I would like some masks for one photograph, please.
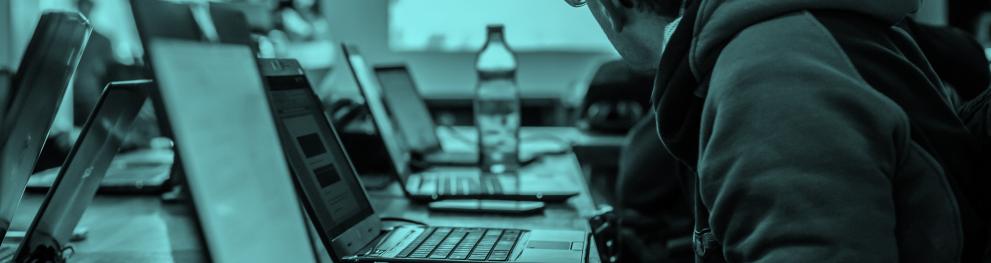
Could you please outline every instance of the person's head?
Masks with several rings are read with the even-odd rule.
[[[586,1],[590,10],[615,48],[629,65],[636,70],[653,73],[656,69],[660,60],[664,39],[664,28],[679,15],[681,6],[682,0],[565,0],[574,6],[582,6]]]

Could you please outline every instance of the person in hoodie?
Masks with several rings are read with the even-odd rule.
[[[984,187],[989,185],[986,168],[976,158],[983,150],[942,96],[942,84],[909,34],[895,26],[919,8],[919,0],[862,1],[858,0],[686,0],[680,5],[669,0],[565,0],[574,6],[587,5],[619,53],[636,69],[656,72],[653,96],[656,129],[664,147],[688,170],[685,186],[694,205],[694,249],[697,262],[978,262],[987,260],[988,210]]]

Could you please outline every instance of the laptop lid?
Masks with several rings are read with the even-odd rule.
[[[11,95],[7,103],[1,107],[2,117],[0,124],[0,239],[5,235],[23,193],[30,174],[39,156],[67,88],[72,81],[91,31],[91,27],[85,18],[78,13],[50,12],[42,15],[11,85]]]
[[[386,106],[411,150],[418,153],[428,153],[442,150],[442,146],[436,132],[436,126],[425,102],[419,93],[411,74],[405,65],[375,67],[375,74],[382,88],[383,99]]]
[[[381,229],[381,224],[373,209],[334,127],[328,120],[319,99],[313,91],[298,62],[290,59],[266,59],[260,61],[261,68],[268,82],[269,92],[281,133],[288,160],[293,171],[310,216],[328,251],[336,258],[353,254],[377,237]]]
[[[222,262],[311,262],[315,259],[300,204],[296,194],[256,62],[249,48],[241,45],[206,44],[186,41],[155,39],[150,42],[149,53],[158,86],[161,100],[176,137],[176,148],[181,158],[188,189],[191,195],[202,233],[213,261]]]
[[[157,0],[131,0],[131,8],[137,30],[143,45],[147,46],[152,38],[162,38],[192,40],[204,40],[203,34],[194,18],[191,10],[187,4]],[[147,50],[144,56],[148,56]]]
[[[51,259],[53,251],[61,252],[68,243],[74,229],[79,222],[85,210],[93,198],[114,157],[118,152],[148,96],[150,81],[117,82],[109,84],[83,128],[80,137],[70,152],[51,189],[44,200],[25,236],[14,259],[19,262],[31,259]]]
[[[404,184],[411,172],[408,163],[410,159],[410,153],[403,139],[400,135],[396,133],[395,125],[389,116],[381,99],[380,89],[372,74],[371,69],[355,47],[346,44],[342,44],[343,53],[348,66],[365,101],[365,105],[368,107],[372,121],[378,133],[382,140],[390,159],[390,163],[401,181]]]
[[[147,46],[153,38],[162,38],[201,41],[209,41],[211,37],[215,37],[216,42],[251,46],[253,51],[257,51],[251,38],[247,20],[243,13],[235,9],[221,5],[172,2],[159,0],[131,0],[131,7],[138,33],[143,45]],[[193,11],[203,7],[206,12]]]

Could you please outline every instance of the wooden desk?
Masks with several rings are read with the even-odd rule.
[[[192,207],[184,204],[164,203],[159,196],[132,196],[98,195],[88,208],[79,226],[88,230],[88,236],[86,240],[72,244],[76,252],[69,262],[207,262],[197,227]],[[379,216],[398,217],[428,222],[433,225],[533,228],[589,230],[585,218],[596,210],[587,187],[583,187],[582,193],[565,203],[548,205],[543,213],[525,216],[475,215],[452,213],[437,213],[427,211],[426,206],[409,202],[403,195],[396,182],[381,190],[369,191],[369,196]],[[546,158],[536,169],[550,169],[574,175],[573,179],[585,186],[580,166],[574,154],[566,154]],[[25,230],[28,226],[45,195],[34,193],[27,193],[22,201],[12,225],[12,229]],[[593,245],[588,262],[599,262],[598,255]]]

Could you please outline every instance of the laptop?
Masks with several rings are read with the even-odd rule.
[[[158,95],[175,137],[176,149],[181,161],[186,184],[210,258],[216,262],[312,262],[316,259],[301,206],[296,193],[256,61],[250,49],[244,45],[213,44],[167,39],[152,39],[148,52],[158,88]]]
[[[473,152],[457,152],[445,151],[436,133],[437,128],[425,102],[419,93],[411,74],[405,65],[396,65],[392,66],[378,66],[373,69],[382,90],[382,100],[391,118],[397,125],[398,130],[407,143],[414,158],[426,163],[436,165],[463,165],[478,166],[478,154]]]
[[[583,231],[563,230],[507,229],[475,227],[401,226],[387,232],[374,210],[350,160],[345,151],[334,127],[328,120],[318,98],[309,85],[297,62],[290,60],[262,60],[261,64],[269,83],[269,93],[279,124],[289,163],[293,170],[299,191],[312,221],[331,257],[336,262],[584,262],[588,245],[589,234]]]
[[[208,42],[207,31],[220,43],[238,44],[257,48],[253,44],[244,14],[236,10],[222,6],[216,7],[212,4],[183,3],[157,0],[130,0],[130,6],[142,44],[147,47],[152,39],[175,39]],[[146,149],[136,152],[124,154],[118,157],[100,189],[103,193],[136,194],[159,194],[170,189],[172,185],[182,184],[181,165],[172,161],[177,158],[172,149]],[[159,128],[163,136],[173,138],[171,126],[161,112],[162,105],[158,99],[152,100],[155,110]],[[39,179],[38,186],[43,188],[44,180]],[[48,177],[40,177],[44,179],[51,178],[49,171]],[[150,85],[156,85],[153,81]]]
[[[518,174],[484,174],[476,167],[466,169],[462,168],[444,169],[413,173],[409,166],[411,154],[402,136],[396,134],[395,124],[387,115],[385,107],[378,98],[382,97],[376,82],[372,78],[371,73],[363,58],[354,48],[342,43],[343,54],[371,113],[372,120],[385,146],[387,154],[390,158],[388,162],[407,196],[416,201],[429,201],[447,199],[485,199],[563,202],[580,193],[580,183],[569,181],[570,176],[563,174],[539,174],[524,172]]]
[[[5,254],[12,249],[6,247],[0,248],[0,260],[11,260],[19,262],[35,261],[40,262],[60,262],[65,260],[62,253],[66,248],[74,230],[96,193],[101,181],[110,168],[111,162],[119,150],[149,93],[148,89],[141,85],[121,85],[107,88],[83,128],[80,137],[70,152],[51,189],[45,198],[19,246],[13,254]]]
[[[16,209],[25,190],[25,186],[43,147],[67,88],[72,81],[92,29],[87,20],[79,13],[55,12],[47,12],[42,15],[12,82],[9,100],[0,102],[0,157],[0,240],[5,236]]]
[[[103,178],[100,182],[99,192],[110,194],[159,194],[166,190],[165,186],[170,177],[170,173],[174,157],[172,149],[144,149],[136,151],[123,152],[115,156]],[[39,172],[31,176],[27,184],[28,191],[46,193],[59,178],[61,167],[57,167]],[[154,83],[149,80],[134,80],[130,81],[118,81],[107,84],[105,90],[120,89],[153,89]]]

